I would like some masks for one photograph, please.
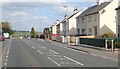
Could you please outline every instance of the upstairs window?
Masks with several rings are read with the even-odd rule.
[[[88,22],[91,22],[91,15],[89,15],[88,18]]]
[[[105,9],[103,10],[102,10],[101,14],[104,14],[105,13]]]
[[[82,23],[84,23],[85,22],[85,18],[83,17],[82,19]]]

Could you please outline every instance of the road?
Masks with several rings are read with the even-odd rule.
[[[4,41],[2,45],[3,45],[3,56],[2,60],[3,60],[2,66],[5,67],[118,67],[118,62],[116,61],[111,60],[106,58],[102,58],[94,55],[92,55],[89,53],[85,51],[80,51],[74,50],[63,45],[64,44],[58,45],[54,43],[47,42],[41,39],[10,39],[12,40],[8,40]]]

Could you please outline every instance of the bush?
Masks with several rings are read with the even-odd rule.
[[[102,35],[102,38],[112,38],[116,37],[116,35],[112,33],[106,33]]]

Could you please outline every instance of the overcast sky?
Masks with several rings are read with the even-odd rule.
[[[95,0],[91,1],[87,0],[86,1],[80,0],[75,0],[73,3],[73,0],[69,1],[65,0],[51,0],[54,2],[49,2],[49,0],[33,0],[35,1],[31,0],[30,1],[26,0],[22,1],[23,0],[18,1],[20,0],[3,0],[2,5],[0,12],[2,12],[2,18],[0,15],[0,21],[6,21],[10,22],[12,27],[13,27],[14,30],[23,30],[30,31],[31,27],[34,27],[36,31],[40,31],[42,32],[45,27],[48,27],[52,25],[56,20],[61,20],[59,21],[63,20],[63,18],[65,14],[65,8],[63,8],[63,6],[67,5],[67,10],[66,10],[68,15],[69,15],[73,14],[73,10],[74,8],[78,8],[78,9],[83,11],[84,10],[88,7],[96,4]]]

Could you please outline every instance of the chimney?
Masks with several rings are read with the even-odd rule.
[[[76,13],[78,12],[78,9],[76,8],[74,8],[73,12]]]
[[[66,19],[69,17],[66,15],[63,17]]]
[[[56,24],[60,23],[59,22],[59,20],[56,20]]]
[[[97,0],[97,5],[99,5],[105,1],[103,0]]]

